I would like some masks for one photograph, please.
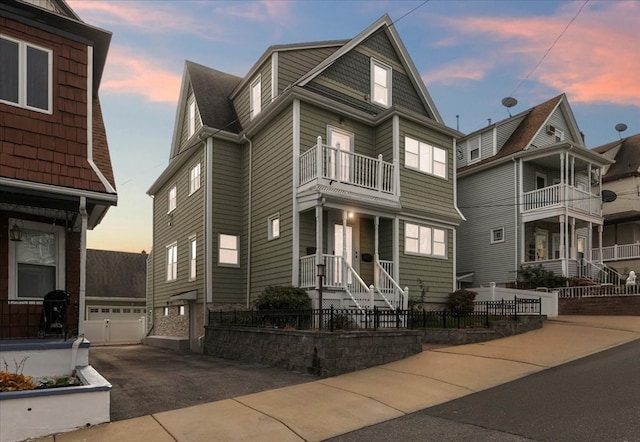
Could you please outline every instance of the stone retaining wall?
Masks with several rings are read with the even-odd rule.
[[[208,326],[205,332],[204,353],[212,356],[254,363],[260,363],[324,377],[333,376],[384,364],[405,358],[422,351],[422,343],[454,345],[482,342],[524,332],[542,327],[545,315],[519,316],[519,322],[503,321],[492,323],[490,329],[456,329],[392,330],[331,332]]]

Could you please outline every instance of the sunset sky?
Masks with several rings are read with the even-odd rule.
[[[500,99],[507,96],[517,97],[518,103],[511,111],[513,115],[565,91],[589,149],[619,138],[613,126],[622,122],[629,126],[623,136],[640,133],[640,1],[483,1],[479,0],[383,1],[134,1],[66,0],[86,23],[111,31],[113,35],[100,94],[119,197],[118,206],[111,209],[101,224],[88,235],[88,248],[129,251],[151,250],[152,226],[152,201],[146,191],[167,165],[181,77],[186,59],[242,77],[270,45],[352,38],[384,14],[388,13],[446,124],[454,128],[459,114],[459,130],[466,133],[509,116]]]

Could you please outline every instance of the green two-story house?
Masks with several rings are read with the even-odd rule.
[[[318,264],[325,265],[323,307],[380,308],[406,308],[410,297],[436,304],[442,303],[455,286],[456,228],[463,219],[456,206],[455,141],[462,134],[445,126],[389,17],[385,15],[351,40],[270,46],[243,79],[186,61],[168,167],[147,192],[154,198],[153,251],[149,262],[148,303],[152,313],[153,334],[189,338],[195,351],[210,309],[248,306],[269,285],[295,285],[307,290],[317,308]]]

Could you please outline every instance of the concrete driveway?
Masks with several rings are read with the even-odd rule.
[[[127,346],[113,346],[91,347],[89,353],[89,363],[113,385],[111,393],[111,421],[117,421],[176,409],[303,383],[318,380],[315,376],[293,372],[260,364],[252,364],[227,360],[193,353],[178,353],[170,350],[142,345],[131,345]]]

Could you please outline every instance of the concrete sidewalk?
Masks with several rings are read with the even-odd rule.
[[[563,316],[545,322],[543,329],[484,343],[428,350],[409,358],[374,368],[316,381],[215,402],[97,426],[38,439],[42,441],[68,442],[79,441],[147,441],[151,442],[174,441],[184,442],[235,441],[319,441],[398,417],[492,387],[632,341],[640,338],[640,317]]]

